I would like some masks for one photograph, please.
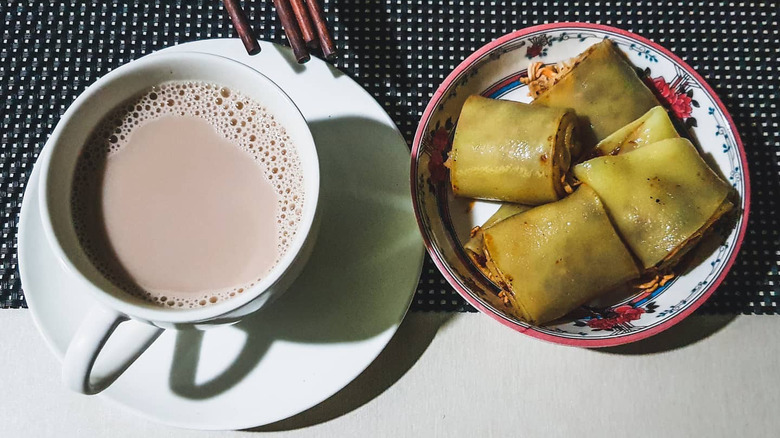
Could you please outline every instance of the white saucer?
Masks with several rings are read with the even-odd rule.
[[[310,261],[290,291],[266,309],[237,325],[205,331],[167,331],[102,395],[146,418],[175,426],[199,429],[241,429],[271,423],[304,411],[334,394],[360,374],[385,347],[403,318],[416,287],[424,253],[414,217],[407,180],[409,153],[406,143],[383,108],[352,79],[316,58],[303,66],[295,64],[289,49],[263,42],[261,54],[249,58],[239,39],[191,42],[164,50],[205,52],[228,57],[251,66],[272,79],[291,96],[307,119],[319,151],[322,175],[322,211],[320,235]],[[18,241],[21,278],[25,294],[37,326],[59,359],[93,300],[76,286],[50,249],[41,228],[37,198],[38,174],[34,170],[26,191],[20,219]]]

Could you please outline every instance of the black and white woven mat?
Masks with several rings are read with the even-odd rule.
[[[780,189],[780,98],[780,4],[773,2],[666,1],[662,2],[572,1],[560,6],[548,1],[434,0],[325,0],[325,8],[341,55],[335,64],[358,81],[384,106],[409,142],[429,97],[449,72],[471,52],[503,34],[535,24],[560,21],[582,21],[602,23],[629,30],[656,41],[689,62],[714,88],[731,112],[747,150],[752,182],[752,209],[748,231],[742,250],[728,277],[700,312],[775,314],[780,296],[780,231],[778,227],[778,193]],[[219,0],[152,2],[137,0],[40,2],[0,0],[0,29],[3,37],[0,52],[0,215],[3,230],[0,239],[0,307],[26,307],[17,269],[16,242],[17,222],[26,181],[43,144],[64,110],[87,85],[117,66],[164,47],[192,40],[235,36]],[[448,285],[428,258],[411,308],[416,310],[473,311]],[[285,44],[284,38],[269,0],[248,0],[243,3],[259,38]]]

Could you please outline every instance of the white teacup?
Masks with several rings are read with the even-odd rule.
[[[153,54],[118,68],[100,79],[79,96],[62,117],[52,134],[38,161],[41,173],[40,204],[43,225],[47,239],[64,266],[77,277],[97,302],[71,341],[63,364],[63,377],[65,384],[75,391],[94,395],[106,388],[157,338],[164,328],[202,328],[235,322],[262,307],[286,290],[302,269],[310,254],[316,237],[316,223],[319,189],[319,165],[316,149],[309,129],[301,113],[288,96],[268,78],[247,66],[215,55],[182,52],[166,54]],[[123,291],[101,275],[89,259],[79,243],[72,220],[70,198],[77,159],[90,134],[105,115],[121,103],[160,83],[174,80],[200,81],[218,84],[234,89],[264,105],[286,129],[298,152],[303,170],[305,203],[297,232],[284,256],[266,277],[239,295],[212,305],[191,309],[170,309],[146,302]],[[102,373],[92,373],[95,362],[118,325],[129,320],[121,333],[121,348],[106,349],[100,360]]]

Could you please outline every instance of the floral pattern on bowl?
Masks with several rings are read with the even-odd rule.
[[[664,330],[678,322],[702,304],[721,282],[736,257],[746,229],[750,195],[745,153],[735,127],[726,109],[712,90],[696,72],[673,54],[646,39],[616,28],[584,23],[561,23],[533,27],[504,36],[477,51],[455,69],[438,89],[425,110],[413,143],[411,171],[412,191],[418,222],[430,255],[449,282],[470,304],[503,324],[523,333],[555,343],[588,347],[612,346],[639,340]],[[696,248],[695,263],[671,281],[651,292],[638,294],[607,306],[584,306],[567,319],[543,326],[531,325],[505,312],[497,295],[498,289],[473,266],[462,247],[471,228],[484,222],[499,205],[495,203],[456,198],[449,187],[447,170],[443,165],[450,147],[458,115],[465,100],[471,94],[526,102],[530,100],[520,78],[525,76],[530,61],[553,63],[572,58],[603,38],[609,38],[624,52],[662,102],[678,120],[681,129],[687,132],[709,164],[733,186],[737,196],[740,212],[737,221],[722,229],[715,245]]]

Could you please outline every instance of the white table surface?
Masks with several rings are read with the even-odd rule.
[[[28,310],[0,310],[0,434],[2,438],[64,436],[92,437],[271,436],[396,437],[407,436],[585,436],[777,436],[780,426],[780,342],[780,317],[748,316],[731,317],[693,316],[671,330],[643,342],[609,350],[587,350],[553,345],[518,334],[481,315],[410,313],[384,353],[356,381],[329,400],[295,417],[249,432],[201,432],[176,429],[144,420],[101,398],[72,394],[61,385],[59,364],[35,328]]]

